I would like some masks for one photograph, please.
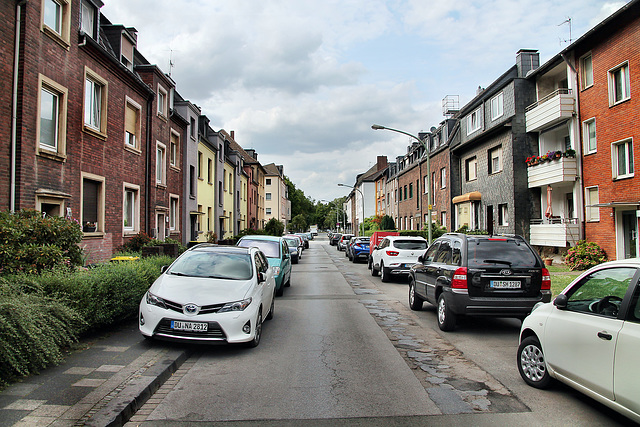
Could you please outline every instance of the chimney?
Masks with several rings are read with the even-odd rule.
[[[536,69],[540,66],[539,57],[539,52],[534,49],[521,49],[517,52],[516,63],[518,73],[518,77],[525,78],[528,72]]]
[[[235,132],[236,131],[232,130],[231,129],[230,134],[231,140],[232,138],[235,142]]]
[[[377,156],[377,169],[375,170],[379,171],[385,169],[388,165],[388,163],[387,156]]]

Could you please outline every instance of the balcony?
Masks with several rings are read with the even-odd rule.
[[[561,157],[558,159],[540,163],[534,166],[527,167],[528,179],[528,188],[542,187],[547,185],[551,185],[564,182],[575,182],[577,175],[577,159],[574,157]]]
[[[560,247],[564,248],[568,245],[573,246],[580,240],[580,226],[578,218],[552,218],[552,220],[542,219],[532,219],[530,225],[530,244],[537,246]]]
[[[559,89],[542,98],[535,103],[526,108],[525,116],[526,124],[526,131],[529,132],[539,131],[569,119],[575,114],[575,98],[570,89]]]

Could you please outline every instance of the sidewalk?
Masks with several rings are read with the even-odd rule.
[[[112,333],[81,342],[85,348],[70,354],[61,365],[49,368],[10,386],[0,393],[0,426],[95,426],[122,425],[176,370],[189,357],[189,350],[176,344],[147,342],[139,333],[136,320],[120,326]]]

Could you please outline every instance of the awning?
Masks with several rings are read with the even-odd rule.
[[[481,193],[476,191],[472,192],[470,192],[453,198],[452,201],[453,204],[457,204],[469,201],[477,201],[481,200]]]
[[[202,215],[206,214],[204,212],[194,211],[190,211],[190,215]]]
[[[638,202],[619,202],[599,203],[591,205],[586,205],[586,207],[597,207],[601,208],[605,207],[614,208],[636,208],[640,205],[640,201]]]

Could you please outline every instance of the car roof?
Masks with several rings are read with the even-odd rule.
[[[264,235],[246,235],[240,238],[240,240],[255,240],[276,241],[281,241],[282,237],[278,236]]]
[[[218,245],[207,243],[201,243],[190,248],[189,251],[196,252],[224,253],[229,253],[246,254],[250,253],[251,248],[240,247],[234,246]]]
[[[387,239],[392,240],[427,240],[423,238],[425,237],[417,236],[386,236],[383,238]]]

